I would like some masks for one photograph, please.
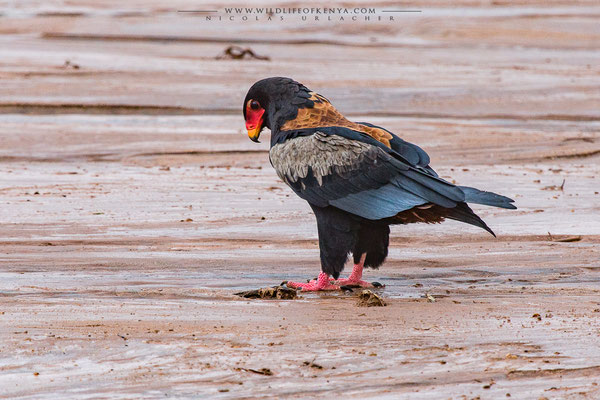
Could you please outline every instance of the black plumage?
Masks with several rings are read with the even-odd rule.
[[[447,218],[471,224],[495,233],[467,206],[468,202],[512,209],[516,208],[508,197],[468,187],[457,186],[440,178],[429,165],[430,159],[426,152],[418,146],[405,141],[383,128],[364,122],[351,122],[335,109],[327,99],[291,79],[278,77],[261,80],[252,86],[244,101],[244,112],[250,137],[256,141],[262,127],[268,127],[271,131],[270,161],[280,177],[302,198],[309,202],[317,220],[322,271],[335,279],[339,277],[349,254],[353,254],[355,264],[359,264],[364,253],[364,266],[378,268],[384,261],[388,252],[390,225],[420,222],[437,223]]]

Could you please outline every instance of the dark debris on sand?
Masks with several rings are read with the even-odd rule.
[[[280,299],[291,300],[297,298],[297,291],[294,289],[288,288],[284,286],[275,286],[271,287],[261,288],[258,289],[236,293],[236,295],[246,298],[276,299]]]
[[[378,307],[387,305],[381,296],[378,295],[370,290],[364,290],[359,294],[358,299],[357,306],[362,307],[373,307],[377,306]]]

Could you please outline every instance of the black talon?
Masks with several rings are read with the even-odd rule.
[[[373,282],[371,283],[374,288],[379,288],[384,287],[384,285],[378,282]]]
[[[340,286],[340,289],[345,292],[348,291],[353,292],[353,288],[356,286],[350,285],[342,285],[344,286]]]

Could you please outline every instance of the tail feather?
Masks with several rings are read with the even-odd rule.
[[[475,214],[469,206],[465,203],[458,203],[456,207],[447,210],[450,212],[444,217],[451,219],[470,224],[484,229],[495,237],[496,237],[495,233],[491,230],[481,218]]]
[[[491,206],[509,209],[516,209],[517,207],[513,204],[511,204],[515,201],[509,198],[492,192],[482,191],[475,188],[463,186],[458,186],[465,194],[465,202]]]

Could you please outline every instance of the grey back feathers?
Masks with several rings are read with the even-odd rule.
[[[365,157],[374,161],[382,151],[376,147],[362,142],[350,140],[340,136],[329,136],[321,132],[317,132],[313,135],[299,137],[273,146],[269,153],[271,162],[280,178],[288,184],[297,182],[301,179],[307,178],[310,170],[319,184],[323,186],[323,177],[334,173],[343,176],[352,171],[360,169],[361,164]]]
[[[335,135],[327,135],[321,132],[317,132],[313,135],[294,138],[273,146],[270,151],[271,162],[281,179],[285,182],[302,198],[319,207],[331,205],[356,215],[372,220],[391,217],[404,210],[427,203],[427,200],[399,186],[398,176],[400,171],[406,171],[407,167],[397,162],[387,153],[378,147],[362,142]]]

